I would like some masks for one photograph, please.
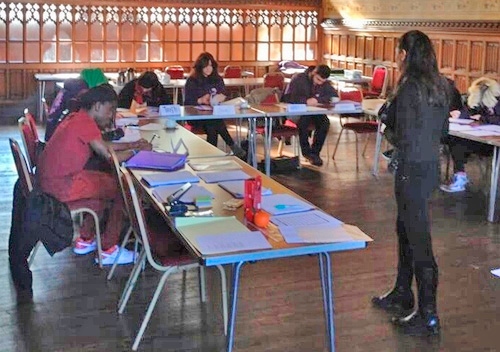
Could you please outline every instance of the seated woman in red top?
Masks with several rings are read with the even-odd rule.
[[[101,85],[89,90],[80,97],[81,108],[64,119],[55,131],[41,155],[37,168],[37,177],[41,190],[68,204],[70,209],[84,206],[93,209],[102,219],[106,213],[107,220],[101,237],[103,252],[103,265],[109,265],[113,263],[119,251],[117,244],[124,224],[123,203],[117,180],[109,173],[97,170],[89,170],[85,167],[89,161],[95,155],[105,160],[110,161],[110,155],[100,133],[110,124],[116,113],[117,96],[113,89],[105,85]],[[75,254],[85,254],[93,252],[97,247],[94,235],[93,222],[91,218],[87,217],[80,231],[80,237],[76,240],[74,250]],[[119,264],[131,263],[134,257],[133,252],[123,250],[119,257]],[[117,151],[117,155],[120,161],[126,160],[136,152],[130,149]],[[143,140],[128,146],[137,149],[151,149],[151,145]]]
[[[218,64],[210,53],[206,52],[199,55],[193,66],[194,69],[186,82],[184,93],[184,105],[216,105],[226,99],[224,82],[218,71]],[[207,135],[207,141],[216,147],[219,134],[237,157],[243,158],[246,153],[239,145],[235,144],[226,127],[224,120],[220,119],[212,119],[208,120],[198,120],[188,121],[194,127],[203,129]]]

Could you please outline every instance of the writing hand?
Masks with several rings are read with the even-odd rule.
[[[308,98],[306,102],[306,104],[310,106],[314,106],[318,105],[318,101],[317,99],[313,97],[314,98]]]

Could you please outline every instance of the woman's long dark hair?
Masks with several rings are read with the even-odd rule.
[[[401,76],[397,86],[401,85],[406,81],[416,83],[420,91],[419,97],[426,96],[430,105],[437,106],[443,106],[449,104],[449,85],[446,80],[439,72],[437,62],[435,51],[428,36],[422,32],[417,30],[411,30],[399,38],[398,49],[406,51],[406,55],[401,68]]]
[[[212,64],[213,70],[211,74],[206,78],[213,79],[219,77],[218,68],[218,62],[214,59],[213,55],[208,52],[204,52],[199,55],[194,64],[193,67],[192,77],[196,79],[204,79],[203,70],[204,68],[209,65],[210,61]]]

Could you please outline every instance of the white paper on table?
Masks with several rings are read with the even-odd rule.
[[[194,161],[190,161],[189,164],[192,169],[196,171],[200,171],[221,170],[231,170],[242,169],[241,165],[233,160],[213,160],[209,162],[201,162],[198,160]]]
[[[157,123],[150,123],[143,125],[139,127],[140,130],[147,131],[154,131],[161,130],[165,128],[164,125]]]
[[[207,196],[213,199],[214,195],[209,191],[203,187],[198,185],[193,185],[178,199],[182,202],[191,203],[195,202],[196,198],[202,196]],[[179,185],[166,185],[164,186],[159,186],[154,188],[152,193],[159,201],[163,203],[167,202],[168,197],[178,190],[180,189]]]
[[[261,208],[265,211],[272,215],[284,214],[293,213],[304,212],[315,208],[315,206],[308,203],[299,199],[288,194],[276,194],[264,197],[263,196],[261,203]]]
[[[219,234],[199,236],[196,240],[195,245],[200,252],[205,255],[209,255],[234,252],[243,251],[265,249],[271,249],[272,247],[270,244],[260,231],[253,231],[249,232],[235,232]]]
[[[480,130],[488,131],[492,131],[500,133],[500,125],[486,124],[482,125],[478,125],[476,128]]]
[[[485,136],[483,137],[490,136],[500,136],[500,132],[484,130],[474,129],[472,130],[464,131],[464,134],[468,134],[474,136],[480,136],[478,137]]]
[[[340,242],[345,242],[356,241],[341,225],[324,224],[326,225],[302,226],[303,227],[284,226],[279,226],[279,229],[283,237],[287,243],[317,243]]]
[[[491,273],[495,276],[500,277],[500,268],[496,269],[491,270]]]
[[[450,123],[449,126],[449,130],[452,131],[470,131],[475,129],[475,127],[469,125],[465,125],[453,123]]]
[[[249,179],[250,175],[246,174],[243,170],[232,170],[228,171],[221,171],[201,172],[197,175],[207,183],[215,183],[223,181],[242,180]]]
[[[316,209],[314,210],[308,211],[300,213],[300,217],[295,213],[272,216],[270,220],[274,224],[278,226],[290,226],[294,227],[326,225],[330,225],[334,227],[339,226],[343,224],[343,222],[326,213],[320,210]]]
[[[127,109],[123,109],[121,110],[117,109],[117,114],[118,114],[124,118],[137,118],[137,114],[133,113]]]
[[[471,124],[477,120],[469,119],[451,118],[449,118],[449,122],[454,124],[467,125]]]
[[[122,118],[117,118],[115,121],[115,126],[118,127],[122,127],[128,125],[135,125],[139,123],[139,119],[136,117],[124,117]]]
[[[326,111],[327,109],[321,107],[311,106],[307,106],[307,111]]]
[[[140,131],[136,129],[125,128],[124,131],[124,136],[117,140],[114,140],[113,143],[131,143],[139,141],[141,138]]]

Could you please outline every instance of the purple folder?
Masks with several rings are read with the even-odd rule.
[[[171,171],[177,170],[184,167],[188,155],[183,154],[167,153],[162,153],[151,151],[140,151],[126,162],[126,166],[133,168],[153,169]]]

